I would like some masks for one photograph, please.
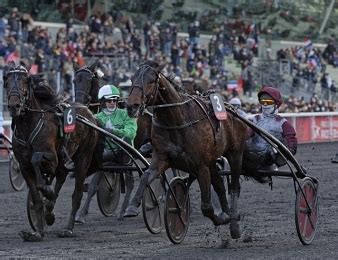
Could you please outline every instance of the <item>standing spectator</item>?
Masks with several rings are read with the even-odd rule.
[[[63,70],[65,82],[64,87],[64,94],[68,95],[69,97],[72,85],[72,81],[73,67],[71,56],[70,58],[69,56],[65,63],[64,61],[63,68]]]
[[[6,23],[4,18],[2,17],[0,17],[0,40],[2,40],[4,38],[6,30]]]
[[[34,64],[35,63],[37,65],[38,69],[38,73],[41,73],[45,71],[45,62],[44,51],[42,49],[38,49],[36,55]]]
[[[22,31],[22,40],[24,43],[27,42],[28,36],[28,32],[32,30],[33,24],[33,20],[30,14],[26,12],[26,13],[23,14],[21,19]]]
[[[331,95],[331,101],[334,105],[336,102],[336,97],[337,87],[335,86],[335,82],[333,79],[330,87]]]
[[[321,92],[323,96],[323,97],[325,100],[329,100],[329,95],[330,87],[332,83],[332,79],[329,77],[328,73],[324,73],[320,81],[321,85]]]
[[[188,30],[190,43],[193,44],[198,44],[199,42],[199,21],[195,21],[195,22],[190,24]]]
[[[11,35],[17,40],[18,40],[20,25],[20,18],[18,14],[18,9],[15,7],[14,7],[11,12],[10,16],[8,20],[8,24],[10,32],[10,36]]]
[[[151,30],[150,32],[151,26],[151,22],[149,21],[147,21],[143,27],[144,43],[146,49],[146,53],[149,53],[149,46],[150,38]]]
[[[179,64],[179,51],[175,42],[172,46],[171,51],[171,62],[174,67],[174,73],[177,74],[177,67]]]

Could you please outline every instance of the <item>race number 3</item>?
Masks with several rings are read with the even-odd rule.
[[[224,106],[224,102],[222,97],[220,94],[216,93],[212,93],[210,96],[210,98],[213,108],[215,115],[218,120],[225,120],[227,117],[227,113]]]
[[[74,131],[75,130],[75,126],[76,118],[75,108],[69,108],[64,111],[64,132],[66,133],[70,133]]]

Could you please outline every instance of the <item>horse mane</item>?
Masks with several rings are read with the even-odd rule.
[[[140,67],[145,65],[155,68],[159,66],[159,64],[158,63],[154,61],[147,60],[145,61],[144,62],[140,64]]]
[[[29,77],[31,81],[32,85],[31,85],[34,95],[35,98],[40,101],[45,102],[49,102],[52,104],[58,102],[60,99],[59,95],[58,95],[53,87],[49,85],[47,81],[40,75],[30,75]]]

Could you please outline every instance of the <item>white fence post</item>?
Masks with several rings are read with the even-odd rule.
[[[72,101],[75,102],[75,87],[73,81],[74,81],[74,77],[75,73],[73,71],[71,78],[72,92]]]
[[[1,103],[0,108],[0,132],[3,133],[4,133],[3,122],[4,121],[3,112],[4,103],[3,98],[4,87],[3,86],[4,82],[3,81],[3,70],[0,70],[0,84],[1,88],[0,93],[0,105]]]
[[[57,93],[60,93],[61,89],[61,74],[59,70],[56,74],[56,83],[57,87],[56,85],[57,89]]]

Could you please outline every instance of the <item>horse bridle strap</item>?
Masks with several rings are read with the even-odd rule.
[[[176,103],[174,103],[164,104],[149,106],[155,109],[160,108],[165,108],[179,106],[183,105],[192,101],[193,101],[193,99],[189,99],[182,102]]]
[[[43,117],[44,119],[44,113],[42,113],[42,115],[37,124],[31,133],[27,141],[24,140],[17,137],[16,132],[17,134],[16,127],[17,126],[15,126],[13,134],[13,139],[14,139],[20,144],[27,147],[33,144],[34,141],[37,136],[41,130],[44,124]]]

